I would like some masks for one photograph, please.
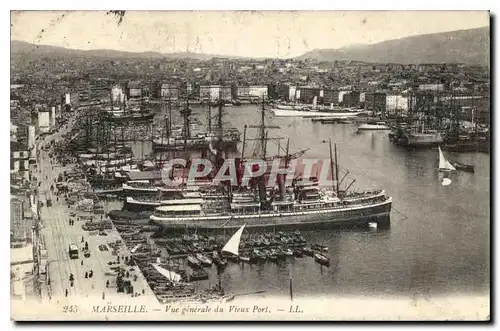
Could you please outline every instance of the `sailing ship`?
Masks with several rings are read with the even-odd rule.
[[[110,93],[110,105],[104,109],[107,116],[107,120],[118,124],[134,122],[137,123],[148,123],[152,121],[156,113],[149,111],[144,111],[140,108],[132,107],[125,98],[119,105],[114,105],[113,100],[112,93]]]
[[[161,138],[153,138],[153,150],[156,152],[171,151],[193,149],[209,149],[212,139],[210,124],[210,120],[208,130],[203,130],[201,121],[196,118],[191,118],[192,111],[189,107],[188,101],[186,107],[180,110],[180,112],[184,120],[184,126],[174,125],[173,127],[170,103],[169,101],[168,106],[169,115],[165,120],[165,126],[161,133]],[[240,132],[235,128],[226,128],[222,138],[222,143],[227,148],[235,149],[238,142],[240,142]]]
[[[153,222],[171,229],[180,229],[193,228],[204,229],[239,228],[244,225],[249,228],[282,228],[317,227],[321,225],[327,225],[347,223],[365,224],[374,219],[380,224],[388,222],[392,204],[392,198],[387,195],[384,190],[367,191],[360,193],[348,192],[355,179],[343,190],[340,186],[345,176],[341,179],[339,175],[336,146],[334,159],[330,141],[330,170],[334,183],[332,188],[321,188],[317,178],[303,178],[294,180],[291,187],[285,187],[284,175],[278,182],[278,188],[265,186],[265,174],[257,178],[254,187],[225,184],[220,187],[225,190],[229,202],[223,208],[209,209],[201,204],[191,204],[172,207],[164,206],[158,207],[150,218]],[[254,152],[253,158],[257,157],[263,160],[270,159],[266,154],[266,144],[269,139],[266,129],[275,127],[265,125],[264,106],[263,102],[261,114],[261,122],[259,126],[248,126],[260,130],[260,136],[256,139],[258,147]],[[288,143],[287,150],[282,158],[286,168],[293,155],[288,150]],[[215,141],[217,158],[221,162],[220,139],[219,135],[219,141]],[[245,127],[241,159],[244,160],[245,152],[246,129]]]
[[[442,172],[445,172],[456,171],[456,168],[445,158],[444,154],[441,149],[439,145],[438,147],[439,155],[439,165],[438,170]]]
[[[454,166],[446,159],[440,147],[441,146],[438,146],[439,156],[439,162],[438,171],[442,173],[443,177],[441,182],[442,186],[449,186],[452,182],[452,181],[449,177],[451,173],[451,172],[456,170]]]
[[[239,228],[233,235],[222,249],[222,252],[226,252],[232,255],[233,259],[235,259],[240,256],[239,252],[239,248],[242,234],[246,225],[245,223],[244,225]]]

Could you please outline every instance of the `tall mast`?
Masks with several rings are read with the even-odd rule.
[[[223,131],[222,118],[222,85],[220,85],[219,94],[218,113],[218,119],[219,135],[219,139],[222,144]]]
[[[184,152],[186,152],[187,148],[187,141],[189,134],[189,113],[188,115],[189,109],[189,104],[187,99],[186,101],[186,109],[183,115],[184,115]]]
[[[113,91],[111,88],[110,95],[110,101],[111,111],[113,111],[113,100],[112,91]]]
[[[333,181],[337,179],[335,178],[334,180],[334,178],[336,174],[334,171],[333,162],[332,150],[331,139],[329,139],[329,145],[330,163],[330,169],[332,178],[332,182],[335,182]],[[337,185],[333,184],[333,189],[337,191],[336,186]]]
[[[286,174],[280,175],[281,177],[279,183],[279,189],[280,197],[282,201],[285,201],[285,190]],[[290,140],[288,138],[287,143],[285,158],[285,169],[288,169],[289,155],[289,144]]]
[[[169,123],[167,134],[167,145],[169,148],[170,144],[170,140],[172,133],[172,111],[170,95],[168,99],[169,118]],[[176,149],[174,144],[173,153],[173,157],[175,160]],[[173,173],[173,167],[172,169],[172,175]],[[167,149],[168,151],[168,148]]]
[[[222,164],[223,154],[222,156],[223,150],[223,121],[222,123],[223,112],[222,88],[223,87],[222,82],[220,82],[219,87],[218,113],[217,117],[218,141],[216,147],[217,152],[216,157],[216,165],[217,171]]]
[[[286,152],[285,159],[285,168],[289,167],[288,166],[289,158],[289,143],[290,141],[288,137],[287,142]]]
[[[169,123],[168,127],[167,136],[169,139],[171,136],[171,130],[172,120],[172,116],[171,101],[169,96],[168,102],[169,118]]]
[[[263,160],[267,159],[266,158],[267,148],[267,142],[268,132],[266,131],[264,139],[265,143],[263,147]]]
[[[261,130],[260,134],[261,142],[261,147],[263,151],[263,155],[262,158],[265,159],[266,149],[267,139],[266,141],[265,122],[265,113],[264,96],[262,100],[261,119]]]
[[[209,101],[208,106],[208,132],[210,133],[212,132],[212,128],[211,121],[212,121],[211,114],[211,106]]]
[[[162,162],[163,151],[164,137],[167,125],[167,119],[165,115],[165,125],[162,127],[161,132],[161,145],[159,160],[158,164],[161,164]],[[160,104],[161,112],[162,114],[164,109],[163,107],[162,96],[160,91],[160,98],[161,106]]]
[[[337,151],[336,144],[334,145],[335,161],[335,180],[337,196],[339,196],[339,181],[338,183],[339,170],[338,166]]]
[[[241,158],[244,159],[245,148],[246,138],[247,126],[245,123],[244,129],[243,136],[242,151]]]

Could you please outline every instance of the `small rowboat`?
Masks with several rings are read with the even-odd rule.
[[[330,261],[329,260],[327,257],[319,253],[316,253],[314,256],[315,261],[322,265],[329,266]]]

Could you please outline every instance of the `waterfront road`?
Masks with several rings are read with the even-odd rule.
[[[55,182],[59,174],[69,171],[76,165],[70,164],[65,167],[56,163],[55,158],[51,158],[48,151],[43,150],[43,146],[49,144],[51,140],[61,139],[62,134],[67,130],[63,128],[58,132],[46,138],[39,144],[38,172],[35,176],[39,178],[38,197],[43,204],[40,211],[42,227],[41,232],[48,258],[48,275],[50,280],[49,293],[49,299],[64,300],[68,290],[68,300],[89,297],[107,297],[109,293],[116,295],[115,276],[109,275],[111,270],[108,262],[117,261],[117,256],[112,256],[112,250],[109,246],[107,251],[99,251],[99,245],[106,244],[120,239],[119,235],[114,228],[106,232],[106,236],[91,235],[82,229],[83,221],[77,221],[77,217],[70,217],[71,212],[78,214],[76,209],[68,207],[62,194],[57,200]],[[138,279],[133,284],[135,293],[150,295],[153,293],[137,267],[133,271],[129,271],[131,278],[136,274]],[[79,254],[78,259],[69,259],[69,244],[76,244],[79,248]],[[83,256],[82,250],[86,241],[88,243],[91,256],[87,258]],[[85,273],[89,273],[92,269],[92,278],[85,278]],[[51,198],[52,206],[47,206],[46,200]],[[118,252],[118,255],[129,255],[123,250]],[[70,283],[71,273],[74,277],[73,287]],[[74,224],[70,225],[69,219],[74,219]],[[110,282],[110,287],[106,288],[106,281]],[[49,189],[54,185],[54,193]],[[126,267],[127,271],[132,268]]]

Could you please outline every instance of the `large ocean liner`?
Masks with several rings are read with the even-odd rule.
[[[341,188],[345,176],[339,179],[336,145],[334,154],[330,143],[329,171],[333,185],[326,187],[316,177],[302,178],[296,177],[287,188],[284,174],[278,174],[277,185],[268,182],[269,173],[265,172],[262,176],[251,179],[247,186],[219,183],[219,189],[224,198],[218,200],[208,199],[203,191],[196,195],[183,195],[173,202],[168,202],[157,199],[154,203],[155,211],[149,218],[155,223],[170,229],[185,229],[189,228],[204,229],[239,228],[244,225],[248,228],[303,228],[345,223],[366,224],[373,221],[388,225],[393,200],[383,190],[360,192],[349,192],[354,180]],[[266,146],[268,139],[267,128],[279,128],[272,126],[265,126],[264,105],[263,104],[260,125],[248,127],[260,129],[260,136],[253,140],[257,142],[252,157],[268,161],[275,158],[266,156]],[[292,158],[297,158],[297,154],[290,154],[288,142],[284,156],[278,157],[286,170]],[[237,160],[237,173],[241,174],[241,162],[245,160],[245,138],[243,139],[242,158]],[[137,204],[139,201],[129,199],[128,203]],[[179,187],[180,192],[188,188]],[[214,163],[220,164],[220,159]],[[246,138],[246,127],[244,135]]]

